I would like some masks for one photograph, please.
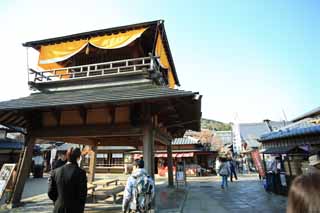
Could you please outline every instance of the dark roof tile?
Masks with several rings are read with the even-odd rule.
[[[192,96],[197,94],[193,92],[174,89],[152,85],[142,85],[138,86],[116,87],[108,87],[77,90],[61,91],[57,92],[37,93],[31,94],[30,96],[13,100],[8,101],[0,102],[0,110],[28,109],[35,108],[45,108],[61,106],[76,105],[103,103],[112,104],[112,103],[135,102],[147,100],[158,99],[164,99],[173,97],[186,96]]]

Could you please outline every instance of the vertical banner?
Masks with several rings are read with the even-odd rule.
[[[265,174],[262,163],[259,151],[257,150],[255,150],[251,152],[251,154],[254,164],[257,169],[260,176],[263,177],[265,176]]]

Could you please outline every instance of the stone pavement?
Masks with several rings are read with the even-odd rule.
[[[209,177],[189,178],[188,193],[182,212],[185,213],[207,213],[211,212],[220,213],[228,212],[233,213],[253,213],[257,212],[266,213],[273,212],[271,213],[285,212],[287,199],[286,197],[265,192],[261,180],[260,182],[256,176],[241,176],[238,181],[231,183],[229,181],[229,188],[224,190],[220,188],[220,181],[219,177]]]
[[[276,213],[285,212],[286,202],[286,197],[270,194],[264,191],[261,180],[260,182],[256,176],[245,175],[240,177],[238,181],[229,184],[229,188],[222,190],[220,187],[220,177],[187,177],[188,187],[176,189],[167,187],[166,179],[162,178],[156,178],[157,187],[156,192],[156,207],[155,212],[160,213],[209,213],[213,212],[217,213],[232,212],[239,213],[244,212],[248,213],[253,212],[260,212],[265,213],[269,212]],[[48,198],[46,194],[47,186],[46,179],[30,179],[27,183],[25,192],[23,194],[25,206],[11,210],[0,209],[0,212],[23,212],[30,213],[34,212],[41,213],[47,213],[52,212],[53,208],[52,202]],[[121,200],[120,198],[115,206],[112,201],[100,203],[87,203],[85,212],[92,213],[108,212],[109,213],[121,213]],[[125,181],[127,176],[118,176],[120,180]]]

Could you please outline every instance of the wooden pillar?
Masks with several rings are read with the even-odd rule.
[[[21,155],[21,159],[19,160],[20,164],[18,169],[17,172],[16,183],[15,181],[13,192],[10,203],[11,203],[13,208],[19,206],[23,191],[25,183],[29,175],[31,167],[33,153],[33,149],[35,142],[35,138],[31,137],[32,136],[27,136],[25,140],[26,140],[24,149],[22,150],[23,154]]]
[[[144,118],[143,125],[143,156],[145,168],[148,174],[154,179],[155,168],[154,165],[154,133],[152,120],[151,113],[151,105],[147,104],[145,104],[143,110],[143,114]]]
[[[167,152],[168,168],[168,183],[169,187],[173,187],[174,186],[173,173],[173,168],[172,151],[172,146],[170,141],[169,144],[167,146]]]
[[[96,146],[91,146],[91,151],[92,151],[90,155],[89,168],[89,178],[88,176],[89,183],[92,183],[93,182],[95,178],[96,162]]]
[[[152,125],[145,125],[143,129],[143,158],[144,160],[145,168],[148,174],[154,179],[155,168],[154,165],[154,134],[153,130]]]

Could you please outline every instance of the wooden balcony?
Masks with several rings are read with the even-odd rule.
[[[141,73],[152,70],[157,69],[159,65],[155,61],[155,57],[149,56],[151,57],[146,57],[130,59],[115,61],[92,64],[77,66],[68,67],[56,69],[41,71],[37,71],[33,69],[29,69],[29,84],[43,84],[53,82],[66,82],[71,80],[82,79],[90,79],[102,77],[113,77],[137,73]]]

